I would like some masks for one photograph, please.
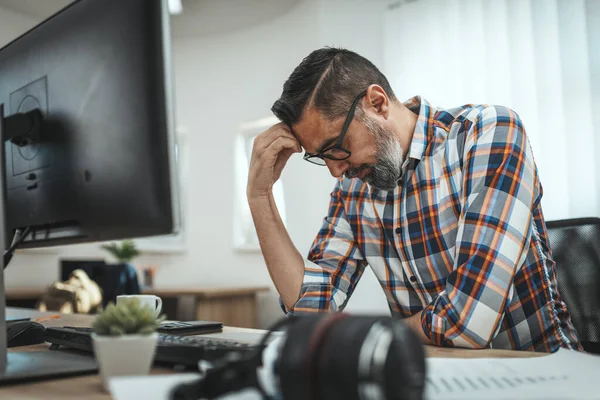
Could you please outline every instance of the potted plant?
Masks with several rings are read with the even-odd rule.
[[[119,263],[126,264],[130,263],[130,262],[141,253],[137,249],[134,241],[130,239],[128,240],[123,240],[120,244],[114,243],[107,244],[100,246],[107,251],[118,260]]]
[[[95,356],[98,363],[104,388],[108,391],[108,378],[115,376],[142,375],[148,374],[154,357],[158,336],[156,330],[164,317],[156,317],[154,310],[146,306],[142,306],[138,298],[125,298],[119,300],[118,304],[111,303],[97,315],[92,326],[93,330],[92,337]]]

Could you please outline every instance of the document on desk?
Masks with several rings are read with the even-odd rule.
[[[600,400],[600,357],[568,350],[560,350],[555,354],[531,358],[482,358],[476,359],[440,358],[428,358],[425,396],[425,400],[504,400],[508,399],[531,400],[565,400],[576,399],[587,400]],[[197,379],[200,375],[193,373],[168,375],[112,378],[110,384],[112,397],[116,400],[140,399],[151,400],[167,400],[171,391],[177,384]],[[262,398],[256,390],[249,389],[220,397],[219,400],[258,400]]]
[[[121,377],[111,378],[109,383],[111,395],[114,400],[130,400],[134,399],[153,400],[169,400],[171,391],[179,384],[192,381],[198,378],[200,375],[196,373],[179,373],[181,374],[143,376]],[[219,397],[219,400],[262,400],[262,397],[258,391],[254,389],[248,389]]]
[[[600,356],[591,355],[567,350],[561,350],[548,356],[528,358],[476,358],[468,359],[446,358],[428,358],[425,400],[479,400],[483,398],[490,400],[518,399],[523,400],[539,400],[600,399]]]
[[[163,400],[168,399],[171,391],[178,384],[192,381],[201,376],[197,373],[182,373],[180,374],[143,376],[115,377],[110,379],[109,384],[111,395],[114,400],[138,399],[153,400]]]

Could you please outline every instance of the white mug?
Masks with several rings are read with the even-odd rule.
[[[162,300],[160,297],[153,295],[121,295],[117,297],[117,306],[120,300],[125,299],[130,299],[137,298],[142,306],[149,307],[155,311],[155,316],[159,315],[162,309]]]

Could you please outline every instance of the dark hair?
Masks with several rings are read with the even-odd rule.
[[[370,85],[375,84],[381,86],[392,101],[397,100],[386,77],[370,61],[356,53],[345,49],[326,47],[312,52],[297,66],[283,86],[283,91],[281,96],[273,105],[271,109],[278,119],[290,126],[298,122],[306,108],[313,106],[330,120],[346,115],[355,97]],[[357,109],[357,115],[360,115],[360,109]]]

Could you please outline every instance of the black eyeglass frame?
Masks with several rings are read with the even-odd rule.
[[[351,151],[341,146],[350,124],[354,120],[355,111],[359,101],[367,94],[367,90],[363,90],[359,95],[357,95],[352,104],[348,113],[340,134],[337,141],[333,144],[327,147],[318,153],[313,153],[305,152],[303,159],[316,165],[325,166],[325,159],[328,159],[336,161],[341,161],[345,160],[351,156]],[[339,150],[347,154],[341,157],[325,154],[325,153],[334,149]]]

